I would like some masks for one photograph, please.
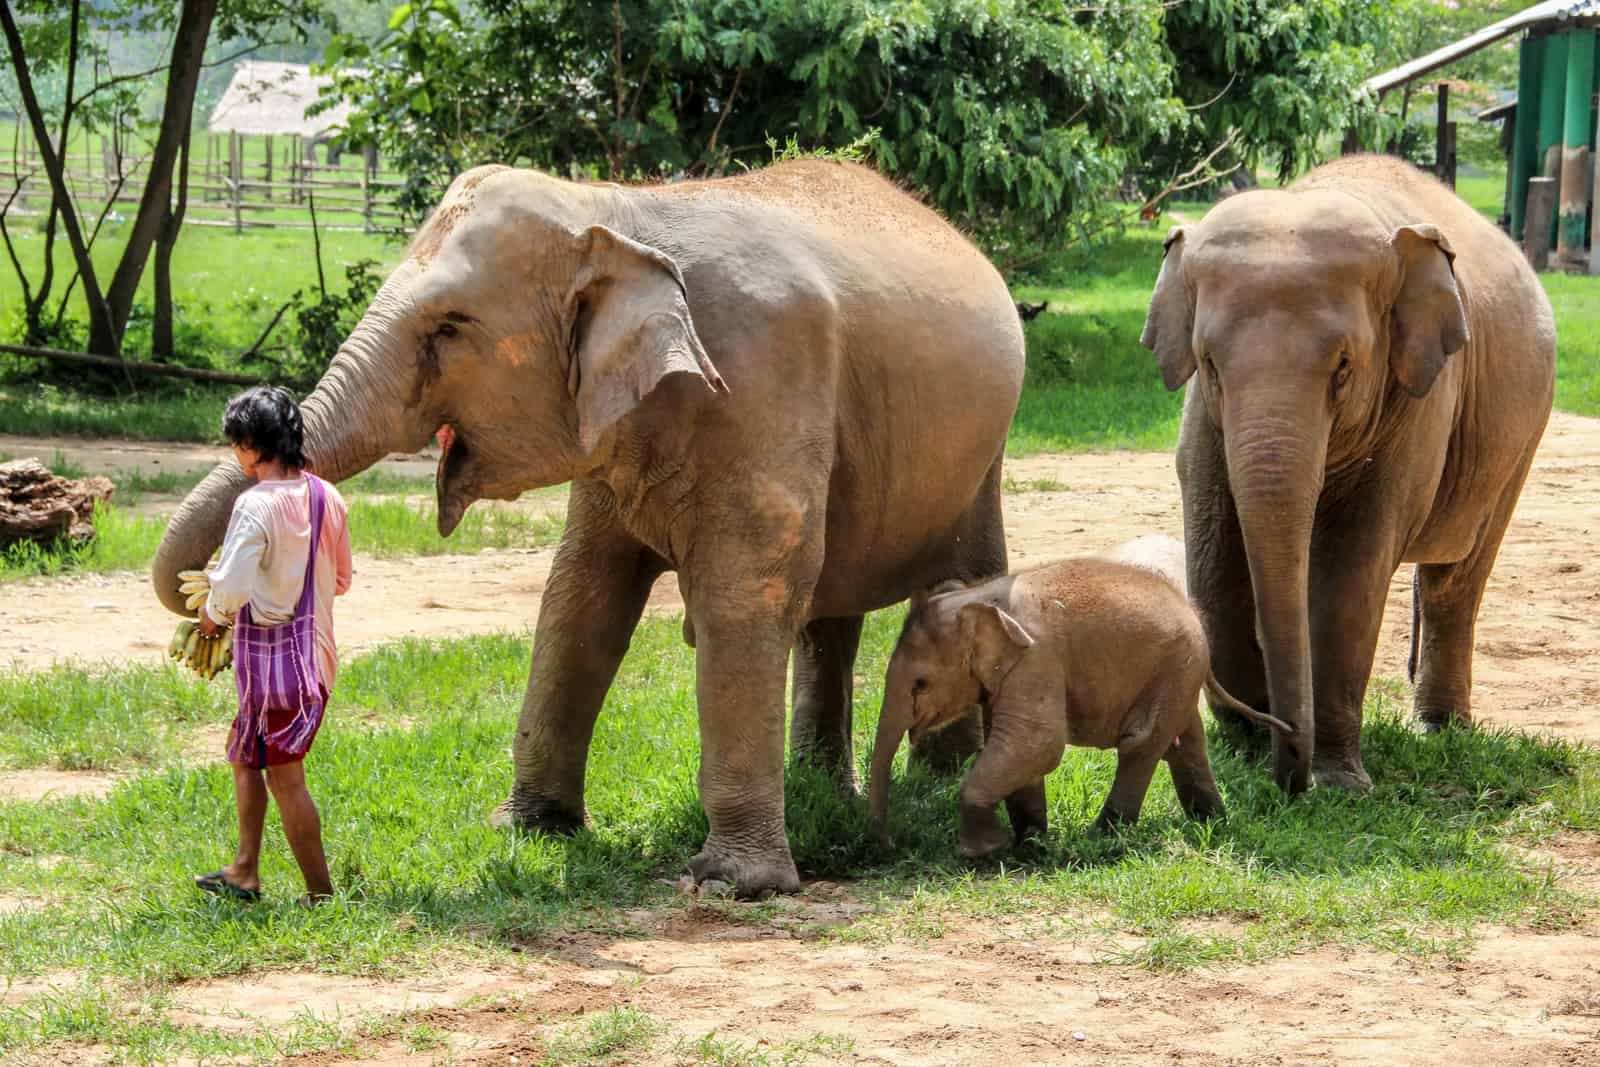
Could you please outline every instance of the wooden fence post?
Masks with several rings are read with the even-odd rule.
[[[272,134],[266,134],[265,139],[265,198],[270,202],[273,198],[273,158],[274,150]]]
[[[237,131],[229,131],[230,196],[236,234],[242,232],[241,202],[242,198],[242,165],[240,137]]]
[[[1543,271],[1548,264],[1551,245],[1551,224],[1555,213],[1557,179],[1550,177],[1533,177],[1529,179],[1525,217],[1524,252],[1534,271]]]

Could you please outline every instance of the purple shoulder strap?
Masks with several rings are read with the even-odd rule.
[[[315,567],[325,509],[325,498],[321,479],[307,472],[304,476],[308,487],[310,518],[310,540],[301,596],[295,611],[296,617],[311,613],[315,602]]]

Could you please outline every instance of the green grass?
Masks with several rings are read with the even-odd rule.
[[[651,619],[640,627],[596,730],[587,782],[594,830],[565,840],[495,832],[484,820],[511,784],[507,747],[527,675],[527,638],[509,635],[395,644],[349,662],[308,770],[341,894],[334,906],[306,913],[291,904],[299,880],[278,828],[269,822],[264,905],[245,909],[194,893],[187,876],[213,867],[233,844],[232,784],[225,767],[184,765],[178,741],[198,724],[227,722],[229,678],[201,685],[163,667],[0,675],[0,765],[82,765],[136,771],[104,798],[0,805],[0,891],[48,894],[54,906],[0,918],[0,977],[39,975],[65,969],[142,985],[278,968],[381,974],[423,967],[441,951],[507,952],[564,925],[627,930],[621,909],[682,901],[659,883],[697,849],[707,829],[694,784],[698,758],[693,653],[682,645],[677,619]],[[843,798],[821,774],[799,765],[787,775],[788,828],[797,863],[809,876],[859,880],[854,892],[881,905],[876,915],[836,933],[845,940],[936,936],[959,916],[999,916],[1090,939],[1130,933],[1106,958],[1162,969],[1271,956],[1330,942],[1421,954],[1456,951],[1483,921],[1562,927],[1584,906],[1542,871],[1518,865],[1498,843],[1571,826],[1600,830],[1600,757],[1580,746],[1491,731],[1423,737],[1402,724],[1390,687],[1375,687],[1363,744],[1376,787],[1367,797],[1320,790],[1290,801],[1274,787],[1266,767],[1214,732],[1212,759],[1231,813],[1207,825],[1181,817],[1166,774],[1158,774],[1143,821],[1118,838],[1088,831],[1114,772],[1111,754],[1073,748],[1049,781],[1052,833],[1043,848],[975,869],[956,859],[956,782],[898,771],[891,827],[899,850],[886,856],[874,844],[861,800]],[[855,727],[860,762],[867,758],[887,655],[902,613],[891,609],[868,620]],[[767,911],[732,909],[732,920],[762,923]]]
[[[148,389],[131,396],[97,396],[68,391],[48,383],[6,383],[3,376],[7,357],[0,355],[0,425],[6,433],[33,436],[58,436],[192,442],[216,442],[219,438],[222,412],[228,398],[238,390],[232,388]]]

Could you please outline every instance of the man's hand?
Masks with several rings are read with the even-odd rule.
[[[217,623],[212,620],[203,602],[199,611],[199,630],[205,637],[210,638],[216,637],[221,630]]]

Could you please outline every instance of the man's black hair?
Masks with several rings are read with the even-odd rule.
[[[278,461],[288,469],[297,470],[305,467],[303,420],[298,406],[289,392],[278,386],[257,386],[240,393],[230,400],[223,415],[222,426],[224,436],[231,442],[255,450],[263,461]]]

